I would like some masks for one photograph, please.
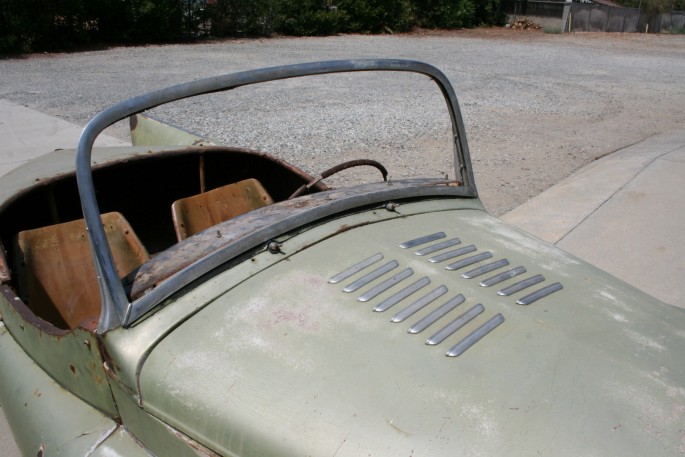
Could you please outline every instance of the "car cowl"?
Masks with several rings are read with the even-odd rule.
[[[681,422],[685,411],[684,370],[678,360],[685,351],[685,334],[672,323],[682,320],[682,310],[662,303],[562,251],[501,222],[479,209],[448,206],[430,212],[395,207],[396,217],[378,216],[383,208],[337,219],[279,241],[279,252],[264,251],[243,262],[266,266],[238,281],[230,269],[197,287],[195,296],[212,297],[152,348],[139,371],[140,401],[146,411],[217,453],[229,455],[433,455],[651,455],[684,452]],[[430,313],[452,300],[460,301],[451,311],[420,332],[411,330]],[[522,266],[525,272],[493,285],[482,285],[487,279]],[[459,319],[468,321],[435,345],[435,335]],[[528,288],[506,294],[505,289],[525,279],[543,277]],[[497,261],[504,266],[472,277],[466,274]],[[521,300],[545,288],[548,292],[525,305]],[[440,255],[470,246],[466,253],[446,259]],[[389,263],[392,269],[360,286],[367,279]],[[482,260],[469,264],[463,260],[485,253]],[[441,249],[436,246],[451,240],[453,244]]]

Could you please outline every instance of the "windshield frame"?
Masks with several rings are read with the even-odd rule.
[[[101,220],[93,182],[91,157],[93,145],[98,135],[109,126],[130,116],[167,103],[204,94],[226,91],[243,86],[272,81],[308,76],[351,72],[388,71],[417,73],[425,75],[436,83],[446,102],[451,121],[455,175],[461,184],[458,194],[477,198],[477,194],[464,126],[455,91],[446,76],[434,66],[419,61],[387,59],[365,59],[359,60],[325,61],[275,67],[246,71],[202,79],[154,91],[119,103],[100,113],[86,125],[79,140],[76,157],[76,174],[81,203],[98,278],[102,307],[97,332],[102,333],[121,325],[127,326],[176,290],[201,276],[213,262],[206,262],[206,268],[193,268],[169,284],[154,293],[143,296],[133,303],[129,299],[119,278]]]

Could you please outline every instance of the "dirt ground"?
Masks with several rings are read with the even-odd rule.
[[[284,38],[225,40],[185,45],[126,47],[79,53],[34,55],[25,58],[0,60],[0,97],[84,125],[94,114],[120,100],[168,85],[244,69],[317,60],[357,58],[405,58],[425,61],[439,67],[453,83],[459,98],[481,197],[490,211],[501,215],[528,200],[597,158],[660,133],[685,127],[685,35],[580,33],[563,34],[505,28],[482,28],[452,31],[419,30],[409,34],[374,36],[351,35],[320,38]],[[241,145],[291,151],[290,137],[308,125],[316,131],[302,134],[313,149],[293,152],[297,165],[304,161],[312,170],[321,169],[316,151],[330,150],[331,162],[337,162],[337,140],[351,131],[355,136],[351,149],[363,151],[374,141],[386,139],[386,127],[378,112],[367,111],[362,119],[349,119],[336,112],[332,130],[319,129],[320,108],[338,88],[321,83],[318,99],[310,88],[294,87],[308,104],[306,117],[289,125],[289,110],[270,110],[272,99],[257,99],[257,117],[246,121],[240,110],[236,116],[218,120],[224,114],[256,100],[248,97],[233,105],[210,100],[202,107],[190,106],[169,114],[176,124],[222,139],[246,139]],[[403,171],[419,166],[412,151],[429,152],[427,164],[437,163],[431,152],[443,144],[425,132],[424,118],[402,126],[401,136],[394,139],[395,154],[390,157]],[[281,143],[263,143],[262,124],[274,120],[283,127],[275,132]],[[373,83],[355,94],[361,101],[377,99]],[[386,110],[392,119],[407,101],[399,96]],[[407,92],[422,98],[421,87],[415,84],[397,87]],[[125,137],[124,128],[112,133]]]
[[[488,106],[484,115],[496,128],[496,135],[479,125],[468,130],[477,181],[483,201],[494,214],[501,214],[510,210],[596,159],[657,134],[685,127],[685,36],[589,33],[571,34],[547,34],[540,31],[493,29],[454,31],[457,36],[508,44],[517,43],[555,46],[572,45],[579,54],[587,53],[587,62],[570,57],[574,62],[566,80],[560,78],[548,81],[549,75],[539,75],[539,90],[527,92],[529,98],[546,98],[547,109],[524,108],[513,106]],[[507,77],[524,83],[524,79],[513,75]],[[597,56],[606,53],[604,63]],[[560,71],[568,66],[560,63]],[[427,32],[425,36],[432,36],[435,32]],[[557,103],[556,109],[547,103]]]

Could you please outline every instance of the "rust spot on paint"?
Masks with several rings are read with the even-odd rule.
[[[138,120],[136,115],[129,116],[130,130],[133,131],[136,129],[138,122]]]

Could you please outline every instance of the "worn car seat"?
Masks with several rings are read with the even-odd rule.
[[[101,305],[98,282],[84,220],[73,221],[20,232],[17,237],[17,268],[20,296],[34,313],[57,327],[72,329],[78,326],[93,328],[99,318]],[[148,253],[122,214],[115,211],[101,215],[107,237],[120,278],[125,276],[149,259]]]
[[[175,201],[172,205],[172,216],[177,237],[179,241],[219,223],[247,212],[273,203],[273,199],[258,180],[251,178],[236,183],[230,184],[196,195]]]

